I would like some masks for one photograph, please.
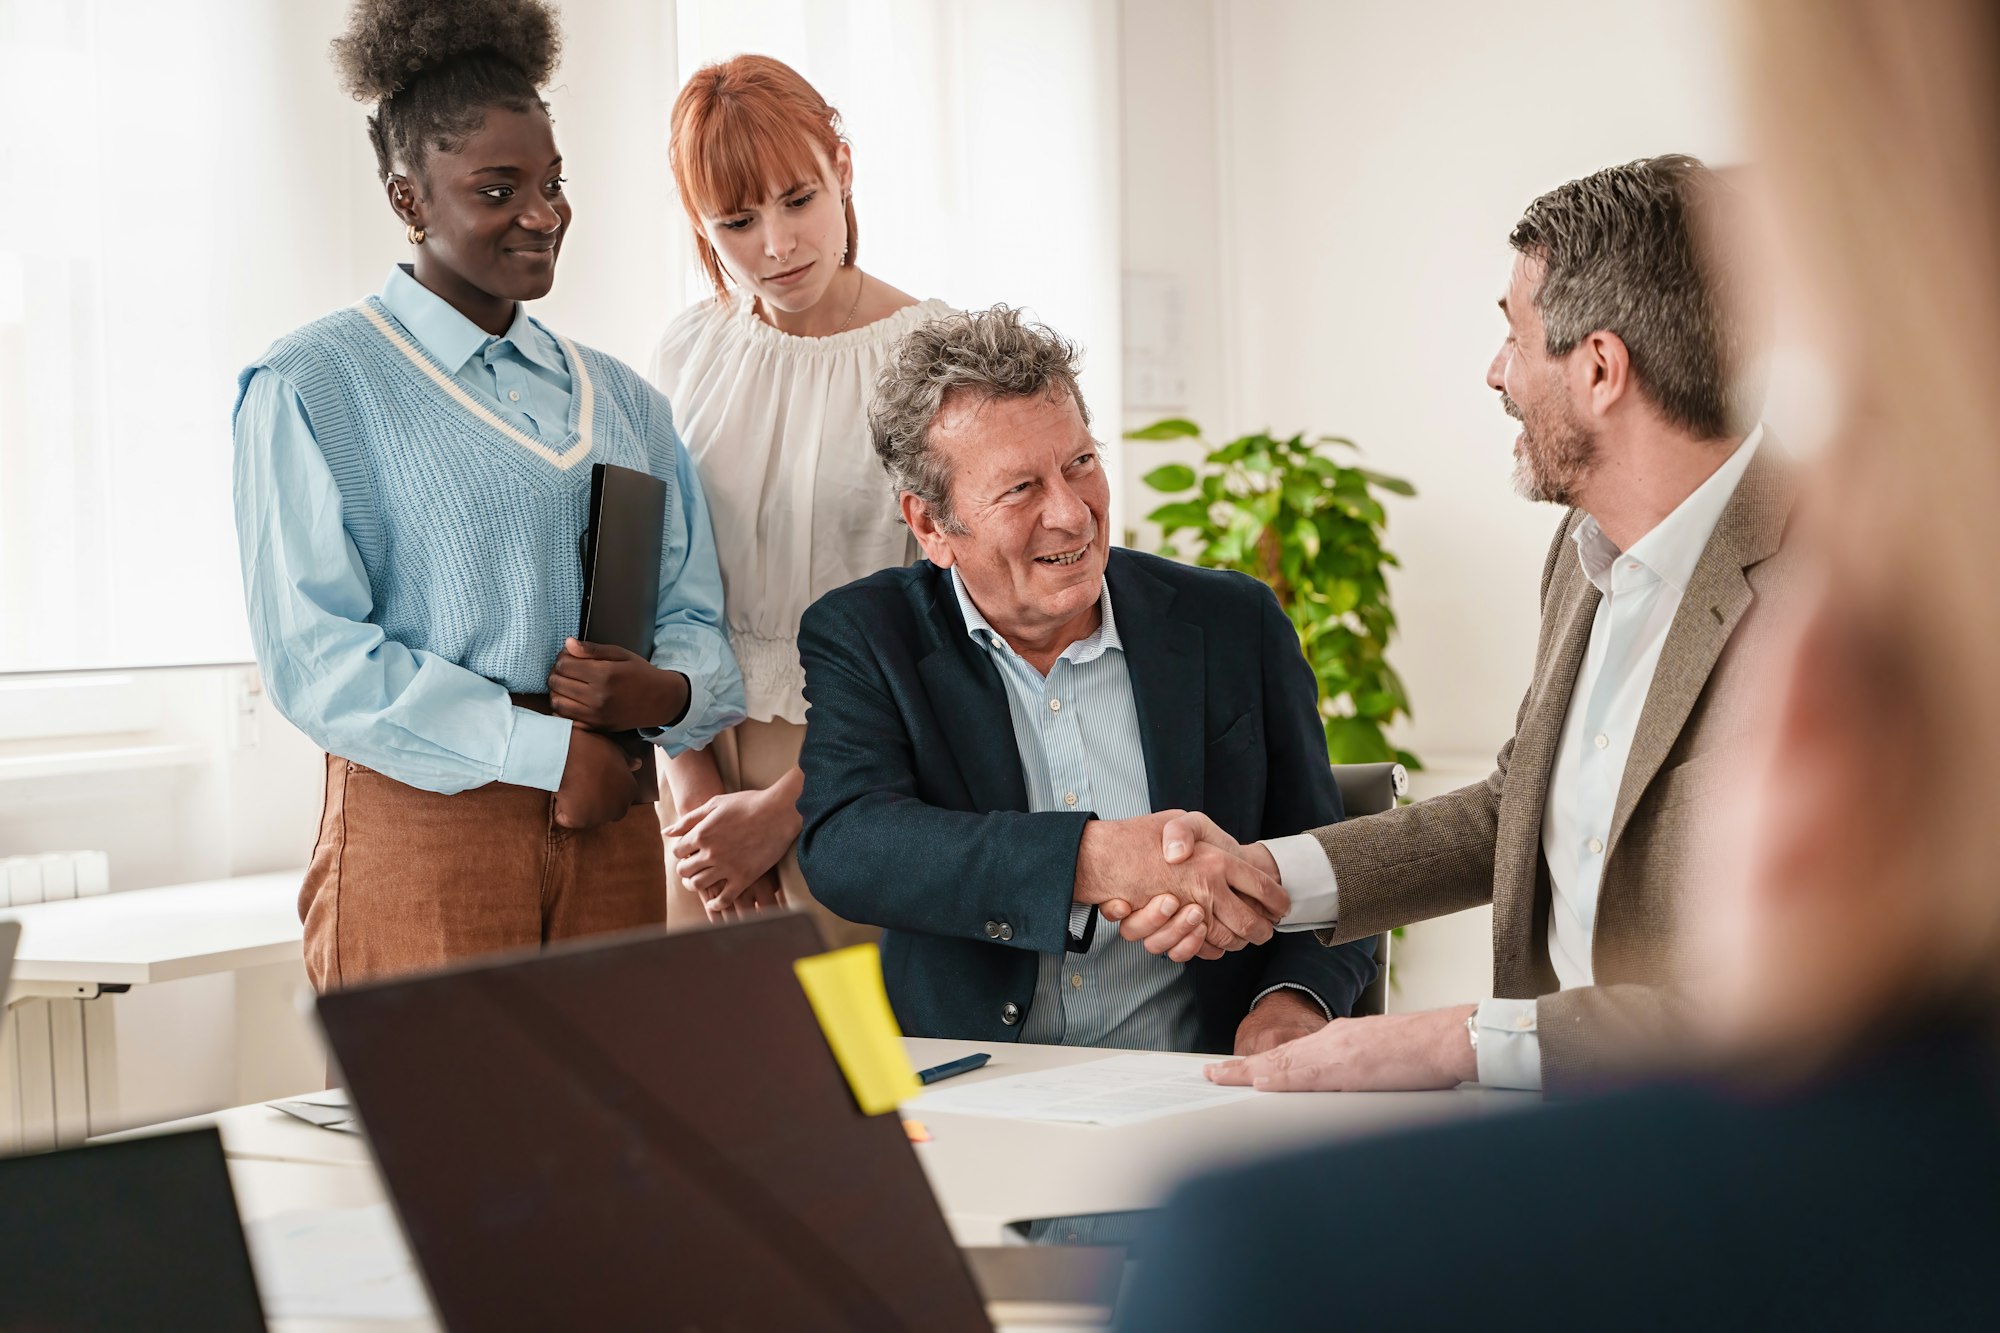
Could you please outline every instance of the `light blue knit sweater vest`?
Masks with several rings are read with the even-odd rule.
[[[569,435],[557,442],[514,433],[489,406],[484,413],[376,298],[359,307],[333,313],[281,339],[239,377],[237,406],[254,372],[269,366],[296,388],[341,496],[344,525],[360,554],[374,601],[369,618],[390,639],[453,662],[518,692],[541,693],[566,636],[576,633],[582,593],[579,538],[586,521],[592,462],[645,470],[667,482],[669,514],[676,512],[674,439],[666,402],[632,370],[613,358],[561,339],[573,383]]]

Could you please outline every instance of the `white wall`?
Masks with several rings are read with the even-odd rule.
[[[1404,562],[1390,584],[1403,633],[1390,655],[1409,687],[1417,716],[1397,738],[1427,761],[1415,794],[1431,794],[1482,777],[1509,732],[1532,665],[1537,577],[1557,514],[1515,498],[1509,484],[1512,429],[1482,379],[1504,329],[1496,305],[1512,258],[1504,237],[1531,198],[1569,178],[1636,157],[1674,150],[1729,162],[1741,152],[1726,34],[1713,0],[1634,0],[1611,6],[1564,0],[1510,6],[1467,0],[1400,5],[1361,0],[1126,0],[1123,9],[1126,269],[1177,273],[1187,295],[1188,409],[1217,439],[1256,428],[1327,431],[1357,438],[1373,465],[1413,480],[1420,496],[1390,505],[1389,545]],[[1490,985],[1490,913],[1481,911],[1414,928],[1398,961],[1399,1008],[1474,999]]]
[[[1638,0],[1611,6],[1574,0],[1498,6],[1478,0],[1437,0],[1423,6],[1278,0],[1237,0],[1222,6],[1231,186],[1224,205],[1238,337],[1230,350],[1246,423],[1352,434],[1384,468],[1414,480],[1421,498],[1395,506],[1390,537],[1405,566],[1391,584],[1405,632],[1397,659],[1418,708],[1404,743],[1443,762],[1488,760],[1510,731],[1534,647],[1536,577],[1558,514],[1515,499],[1509,487],[1513,427],[1482,380],[1504,330],[1496,305],[1512,258],[1504,237],[1530,199],[1565,180],[1635,157],[1678,150],[1725,162],[1740,152],[1723,31],[1703,0]]]

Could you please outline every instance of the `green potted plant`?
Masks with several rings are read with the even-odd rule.
[[[1335,436],[1278,438],[1259,432],[1208,449],[1200,471],[1179,462],[1156,467],[1142,478],[1147,487],[1174,497],[1146,517],[1161,527],[1166,543],[1161,551],[1202,565],[1245,572],[1270,586],[1296,629],[1315,679],[1331,763],[1399,761],[1412,770],[1421,767],[1415,756],[1388,743],[1386,728],[1410,710],[1406,689],[1385,655],[1396,625],[1383,572],[1399,562],[1382,544],[1387,516],[1375,491],[1414,496],[1410,482],[1333,459],[1324,449],[1359,450],[1352,441]],[[1132,441],[1201,440],[1198,425],[1172,417],[1125,434]]]

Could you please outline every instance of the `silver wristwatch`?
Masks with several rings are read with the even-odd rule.
[[[1479,1032],[1476,1021],[1476,1008],[1473,1013],[1468,1015],[1465,1021],[1465,1026],[1470,1046],[1475,1053],[1479,1045]]]

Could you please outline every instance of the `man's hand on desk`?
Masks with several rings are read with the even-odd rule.
[[[1171,867],[1222,856],[1255,872],[1256,878],[1276,885],[1285,906],[1271,919],[1275,924],[1289,908],[1289,899],[1284,897],[1277,864],[1262,843],[1240,844],[1203,813],[1171,811],[1159,826],[1162,859]],[[1105,919],[1118,922],[1122,938],[1142,942],[1149,951],[1183,962],[1195,957],[1210,959],[1222,956],[1211,938],[1203,940],[1199,919],[1190,921],[1186,912],[1175,915],[1176,903],[1165,894],[1135,909],[1130,903],[1119,899],[1101,905]]]
[[[1477,1061],[1464,1024],[1477,1006],[1464,1005],[1440,1010],[1337,1020],[1308,1035],[1262,1053],[1205,1066],[1206,1077],[1218,1084],[1255,1087],[1269,1091],[1369,1091],[1440,1089],[1478,1080]],[[1243,1048],[1239,1029],[1238,1050]]]
[[[1213,949],[1212,956],[1271,939],[1273,924],[1289,910],[1289,901],[1274,875],[1213,846],[1193,846],[1174,864],[1162,859],[1162,828],[1183,812],[1169,811],[1132,819],[1091,821],[1085,828],[1078,856],[1075,900],[1109,908],[1107,916],[1128,926],[1132,900],[1144,900],[1154,907],[1145,920],[1166,919],[1176,945],[1199,933],[1198,949]],[[1141,895],[1163,889],[1167,892],[1142,899]],[[1161,899],[1171,897],[1175,906],[1167,909]],[[1199,909],[1199,918],[1190,919],[1193,909]]]
[[[1272,992],[1256,1002],[1239,1025],[1235,1035],[1234,1052],[1239,1059],[1259,1054],[1298,1039],[1309,1036],[1327,1026],[1328,1020],[1319,1006],[1301,992],[1293,989],[1283,989]]]

